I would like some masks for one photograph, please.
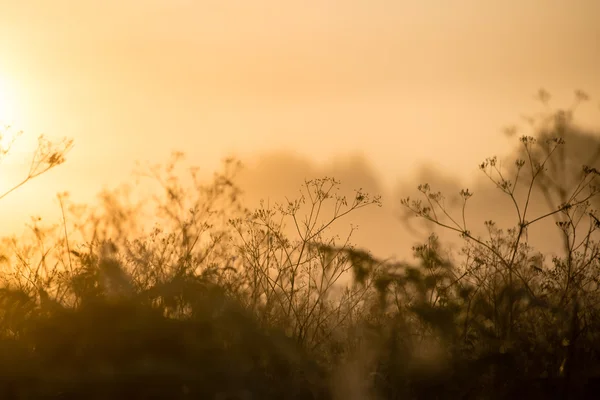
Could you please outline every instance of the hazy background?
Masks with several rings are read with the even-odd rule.
[[[506,153],[514,143],[500,133],[503,127],[519,121],[519,114],[539,110],[531,98],[540,86],[550,91],[557,106],[570,104],[574,88],[590,93],[596,105],[583,107],[576,118],[586,125],[597,121],[600,90],[600,2],[596,0],[559,1],[403,0],[309,0],[297,1],[253,0],[180,0],[34,1],[0,0],[0,119],[26,131],[14,153],[0,168],[0,189],[6,189],[23,174],[38,133],[75,138],[75,146],[65,164],[3,200],[0,206],[0,233],[18,230],[32,213],[58,217],[55,192],[69,190],[76,201],[89,201],[101,188],[127,181],[136,160],[162,163],[173,149],[187,152],[189,161],[211,174],[226,155],[238,155],[249,167],[242,180],[251,197],[293,195],[304,178],[333,173],[347,187],[359,186],[383,196],[384,208],[361,214],[359,239],[379,254],[392,254],[399,247],[409,248],[411,238],[393,218],[397,193],[423,180],[418,174],[424,164],[440,180],[471,182],[479,162],[489,155]]]

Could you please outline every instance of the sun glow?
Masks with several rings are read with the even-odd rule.
[[[19,132],[14,127],[16,116],[16,107],[15,109],[16,100],[15,91],[11,82],[11,81],[0,74],[0,160],[4,161],[4,158],[19,134]],[[4,189],[4,182],[0,182],[0,194],[2,194],[2,189]]]
[[[8,79],[5,78],[0,75],[0,126],[5,127],[3,126],[14,124],[15,114],[15,106],[14,91]]]

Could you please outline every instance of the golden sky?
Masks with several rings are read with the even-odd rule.
[[[585,89],[598,104],[600,91],[600,0],[451,0],[277,0],[0,0],[0,118],[8,119],[28,137],[0,169],[1,185],[16,179],[18,168],[39,133],[75,138],[75,146],[66,164],[3,201],[0,212],[5,221],[56,207],[54,193],[65,190],[82,199],[93,195],[104,185],[113,185],[126,180],[135,160],[161,162],[174,150],[184,150],[192,162],[212,172],[224,156],[257,157],[266,152],[288,150],[315,163],[326,163],[335,157],[358,153],[364,155],[386,186],[410,175],[424,162],[462,177],[470,175],[484,157],[507,149],[507,140],[499,133],[503,127],[517,121],[520,114],[539,109],[531,97],[542,86],[555,96],[557,106],[569,104],[574,89]],[[583,121],[598,121],[598,107],[588,107],[579,114]]]

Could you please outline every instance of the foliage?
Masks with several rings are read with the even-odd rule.
[[[10,188],[0,193],[0,200],[19,188],[31,180],[47,172],[51,169],[64,163],[66,155],[73,145],[73,140],[65,138],[57,142],[50,141],[45,135],[38,136],[38,144],[33,153],[28,172],[22,180]],[[23,133],[22,131],[14,132],[11,126],[6,126],[0,129],[0,164],[10,152],[15,142]]]
[[[582,138],[572,119],[574,108],[544,117],[536,136],[521,136],[516,162],[504,169],[496,156],[486,159],[479,167],[492,184],[514,205],[515,224],[505,227],[491,217],[484,221],[482,235],[467,220],[467,202],[477,194],[461,189],[459,210],[447,206],[444,196],[425,183],[419,186],[421,198],[405,198],[401,204],[417,217],[457,234],[464,244],[458,254],[449,252],[436,234],[413,247],[414,261],[381,260],[352,244],[353,225],[344,238],[331,234],[331,228],[362,208],[381,205],[381,199],[358,190],[351,197],[340,195],[340,182],[328,177],[304,182],[298,198],[252,210],[243,207],[243,196],[235,181],[240,164],[228,159],[209,184],[201,180],[196,169],[180,172],[183,155],[177,152],[166,166],[138,171],[137,180],[153,185],[153,200],[135,198],[130,186],[101,193],[98,207],[73,204],[66,193],[59,195],[62,223],[50,226],[33,219],[28,237],[4,239],[0,296],[0,388],[3,398],[83,398],[334,399],[466,398],[489,399],[517,397],[580,398],[590,395],[600,381],[599,245],[598,164],[594,156],[576,169],[580,156],[570,143],[600,143],[597,138]],[[564,242],[559,254],[542,254],[530,245],[530,227],[552,220]],[[550,95],[542,91],[538,96],[547,106]],[[576,106],[588,96],[578,91]],[[545,201],[549,209],[540,212],[539,199]]]

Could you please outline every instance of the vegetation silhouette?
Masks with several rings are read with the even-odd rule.
[[[457,214],[446,204],[444,196],[425,183],[420,186],[421,198],[404,198],[402,205],[415,216],[459,235],[464,242],[460,253],[452,254],[435,234],[413,248],[414,261],[381,260],[351,244],[352,225],[346,238],[330,234],[332,227],[363,208],[381,205],[381,199],[359,189],[350,196],[341,194],[339,181],[329,177],[304,182],[297,198],[248,210],[235,180],[240,164],[228,159],[210,183],[203,182],[194,168],[181,174],[182,153],[176,153],[166,166],[140,170],[138,180],[155,185],[156,197],[133,200],[129,188],[101,193],[99,205],[92,207],[72,203],[66,193],[59,196],[63,219],[53,226],[33,219],[29,235],[3,239],[0,301],[0,394],[1,398],[127,399],[418,399],[588,398],[600,388],[599,223],[595,208],[599,192],[596,154],[582,162],[579,149],[599,147],[600,140],[573,126],[572,111],[550,111],[543,129],[520,139],[520,150],[514,165],[504,170],[495,156],[484,161],[480,169],[515,207],[515,224],[504,228],[491,218],[484,222],[485,235],[477,235],[467,222],[467,202],[477,194],[463,188]],[[529,245],[529,227],[552,219],[564,242],[562,252],[549,258]],[[49,153],[62,162],[70,143]],[[531,204],[544,198],[549,207],[544,213]],[[579,103],[588,97],[577,91]]]

